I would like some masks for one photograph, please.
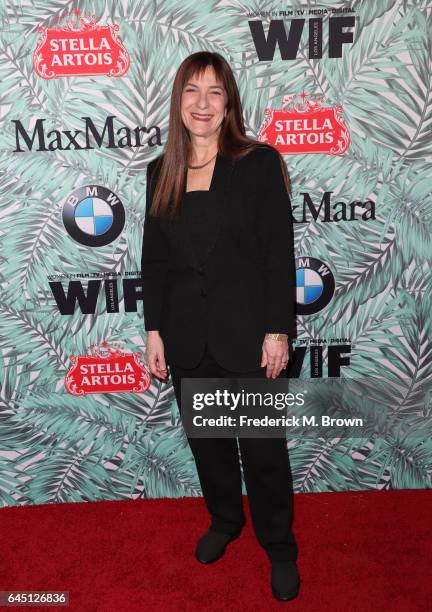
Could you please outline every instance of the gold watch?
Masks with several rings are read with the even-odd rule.
[[[267,333],[266,336],[266,338],[282,342],[282,341],[287,340],[288,336],[287,334],[281,333]]]

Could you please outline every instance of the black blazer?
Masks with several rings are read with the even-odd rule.
[[[268,332],[287,333],[291,339],[295,334],[295,275],[292,216],[290,201],[286,191],[277,151],[267,145],[254,150],[237,162],[217,154],[210,190],[216,198],[219,213],[209,241],[209,249],[203,265],[197,267],[182,214],[175,221],[148,215],[158,174],[157,159],[149,163],[147,169],[147,196],[141,265],[144,295],[144,317],[146,330],[158,330],[164,343],[166,362],[190,369],[198,365],[207,340],[211,352],[220,365],[232,371],[243,372],[260,368],[264,335]]]

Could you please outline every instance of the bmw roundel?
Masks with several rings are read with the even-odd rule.
[[[307,315],[314,314],[326,307],[331,300],[335,290],[335,279],[332,272],[325,262],[312,257],[300,257],[296,259],[296,294],[297,312],[301,315]]]
[[[121,201],[115,193],[105,187],[98,185],[88,185],[77,188],[68,195],[63,206],[63,221],[66,231],[77,242],[88,247],[99,247],[107,245],[116,239],[122,231],[125,223],[125,210]]]

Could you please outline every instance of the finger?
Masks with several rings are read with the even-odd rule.
[[[166,381],[167,377],[167,373],[165,373],[158,368],[157,367],[155,375],[158,379],[162,381]]]
[[[284,353],[282,351],[282,353],[275,355],[274,362],[273,375],[275,379],[278,375],[279,375],[283,368],[284,367],[282,362],[283,362]]]
[[[274,359],[272,358],[271,357],[267,364],[267,369],[266,373],[268,378],[272,378],[273,377],[274,365]]]
[[[164,359],[164,355],[159,355],[158,358],[158,366],[160,371],[165,372],[167,371],[165,357]]]
[[[273,370],[273,378],[276,378],[279,374],[282,369],[281,357],[275,361],[275,362]]]
[[[159,378],[165,382],[168,378],[168,373],[167,371],[163,371],[159,370]]]
[[[261,367],[265,367],[267,364],[268,359],[267,355],[267,351],[266,353],[265,349],[262,349]]]
[[[267,377],[273,379],[276,377],[277,373],[274,369],[274,367],[267,371]]]
[[[150,371],[152,375],[156,376],[158,375],[158,371],[156,361],[156,356],[154,353],[150,354],[147,360],[147,361]]]
[[[157,366],[157,374],[158,378],[164,381],[166,381],[168,377],[168,373],[167,369],[162,369],[158,364]]]

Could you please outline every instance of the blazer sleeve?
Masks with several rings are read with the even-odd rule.
[[[278,153],[275,149],[269,147],[266,151],[262,164],[260,173],[263,178],[261,183],[260,230],[262,234],[262,239],[267,303],[266,322],[267,333],[286,333],[291,338],[296,335],[295,312],[296,279],[295,272],[293,227],[291,203],[285,184]]]
[[[154,186],[152,182],[156,160],[148,163],[147,170],[146,195],[146,208],[143,235],[141,266],[141,272],[143,287],[144,321],[146,331],[159,330],[165,284],[168,268],[168,245],[164,234],[160,228],[160,217],[152,217],[148,214],[150,208]]]

